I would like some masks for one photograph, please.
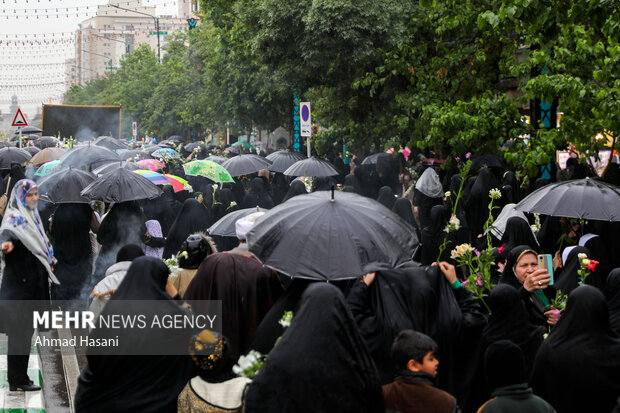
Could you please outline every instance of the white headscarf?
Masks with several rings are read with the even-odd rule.
[[[415,188],[425,195],[431,198],[443,198],[444,194],[443,187],[440,181],[439,177],[433,168],[429,166],[422,174],[416,183]]]
[[[585,246],[586,243],[591,239],[599,236],[599,235],[591,233],[590,233],[583,235],[579,240],[578,246]]]
[[[26,179],[22,179],[15,184],[0,227],[0,232],[5,231],[9,231],[22,242],[27,249],[40,261],[47,270],[49,279],[56,284],[61,284],[52,272],[52,266],[56,261],[52,247],[45,233],[38,210],[31,210],[26,203],[26,197],[29,192],[37,188],[36,182]]]

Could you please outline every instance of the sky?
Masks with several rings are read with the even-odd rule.
[[[0,111],[5,114],[10,112],[10,101],[13,94],[18,96],[19,105],[27,118],[32,118],[44,103],[61,103],[63,93],[65,89],[65,60],[74,57],[74,49],[73,34],[80,22],[94,16],[98,5],[108,4],[108,0],[0,0],[0,76]],[[176,15],[176,0],[142,0],[143,6],[155,6],[157,15]]]

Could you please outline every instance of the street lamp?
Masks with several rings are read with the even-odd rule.
[[[157,36],[157,46],[158,58],[158,62],[161,63],[160,44],[160,37],[159,18],[155,16],[151,15],[147,13],[141,12],[135,10],[124,8],[114,4],[109,4],[109,6],[119,9],[124,10],[143,15],[153,18],[155,22],[155,28]]]

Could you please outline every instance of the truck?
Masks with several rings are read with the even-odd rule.
[[[120,138],[121,134],[122,110],[120,106],[104,106],[70,105],[44,104],[42,110],[42,128],[44,136],[58,136],[61,138],[67,138],[71,137],[81,140],[88,140],[102,135]]]

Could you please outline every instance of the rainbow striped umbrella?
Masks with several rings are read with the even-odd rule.
[[[184,189],[187,184],[187,181],[179,177],[173,175],[161,174],[157,172],[142,170],[134,170],[133,172],[142,176],[146,178],[151,182],[156,185],[170,185],[174,188],[174,192],[178,192]]]
[[[183,190],[186,189],[187,185],[188,185],[188,181],[180,177],[173,175],[167,174],[163,174],[165,178],[167,178],[174,189],[174,192],[178,192]]]

